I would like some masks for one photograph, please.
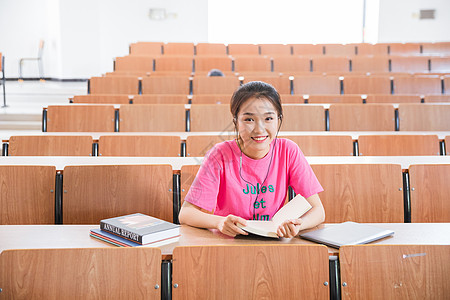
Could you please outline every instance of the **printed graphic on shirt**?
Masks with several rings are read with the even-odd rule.
[[[266,185],[261,186],[258,182],[256,186],[247,184],[245,188],[243,188],[243,193],[247,195],[250,194],[256,195],[270,193],[274,193],[275,191],[273,185],[264,186]],[[270,217],[270,215],[266,214],[261,214],[257,211],[263,209],[267,207],[264,199],[262,197],[259,201],[257,197],[256,199],[253,203],[253,215],[252,219],[254,220],[269,221]]]

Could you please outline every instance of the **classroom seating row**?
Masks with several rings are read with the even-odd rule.
[[[153,299],[220,299],[256,299],[269,297],[279,299],[352,299],[356,298],[381,299],[408,298],[412,295],[416,298],[445,299],[450,291],[447,275],[450,270],[449,245],[372,245],[344,246],[339,249],[339,260],[331,261],[326,247],[322,245],[278,244],[267,245],[220,245],[178,246],[173,249],[172,261],[162,260],[160,248],[106,248],[24,249],[4,250],[0,256],[0,279],[4,296],[8,298],[31,298],[37,295],[46,299],[77,298],[116,298],[120,295],[132,299],[148,298]],[[33,273],[33,280],[26,280]]]
[[[237,138],[233,135],[206,135],[188,136],[186,140],[182,141],[179,136],[126,135],[102,135],[97,140],[87,135],[38,135],[34,136],[12,136],[7,140],[3,140],[2,156],[118,156],[159,157],[203,157],[217,143]],[[348,135],[306,135],[286,136],[282,131],[277,137],[290,139],[295,142],[306,156],[393,156],[450,155],[450,136],[446,136],[444,140],[439,140],[438,135],[359,135],[355,141]]]
[[[340,56],[363,55],[446,55],[450,54],[450,42],[430,43],[384,43],[374,44],[364,43],[342,44],[241,44],[228,44],[228,45],[217,43],[173,43],[151,42],[136,42],[129,45],[129,53],[132,55],[194,55],[198,56],[209,55],[311,55],[333,55]]]
[[[182,203],[195,177],[200,165],[183,165],[180,172],[174,172],[170,165],[91,165],[65,166],[63,170],[57,171],[55,166],[23,165],[0,165],[0,181],[2,185],[0,221],[1,225],[20,224],[97,224],[103,219],[138,212],[144,213],[172,222],[178,223],[178,213]],[[326,212],[325,223],[336,223],[348,221],[376,223],[443,222],[450,222],[450,203],[448,199],[450,188],[448,184],[449,164],[437,164],[411,165],[405,170],[398,164],[311,164],[312,168],[325,191],[319,194]],[[289,192],[290,199],[294,193]]]
[[[273,72],[291,75],[298,73],[320,73],[340,72],[344,74],[351,73],[410,73],[450,73],[450,55],[445,57],[423,56],[362,56],[346,57],[324,56],[311,56],[307,57],[297,56],[205,56],[201,57],[185,56],[164,56],[158,57],[130,55],[116,58],[114,62],[114,72],[139,72],[143,75],[147,73],[172,72],[197,73],[206,75],[212,69],[218,69],[226,74],[252,72]]]
[[[228,94],[198,94],[194,95],[174,94],[146,94],[142,95],[114,94],[99,94],[77,95],[69,98],[69,103],[86,104],[226,104],[230,103],[232,93]],[[282,104],[305,104],[309,103],[316,104],[349,103],[390,103],[394,104],[403,103],[450,103],[450,95],[421,95],[363,94],[353,94],[321,95],[316,94],[312,95],[305,94],[305,95],[280,94]]]
[[[117,109],[112,105],[72,105],[49,106],[43,110],[43,132],[155,132],[162,131],[166,132],[233,131],[234,126],[228,104],[192,104],[187,110],[183,104],[123,104]],[[397,109],[391,104],[331,104],[328,109],[321,105],[305,104],[283,104],[283,114],[282,131],[450,131],[450,104],[422,104],[399,104]]]
[[[364,75],[354,76],[291,76],[271,77],[259,76],[233,77],[200,77],[176,76],[154,77],[117,76],[95,77],[90,78],[88,82],[88,94],[126,94],[130,95],[145,94],[179,94],[183,95],[222,94],[230,95],[242,84],[253,81],[264,81],[274,86],[280,94],[294,94],[298,95],[311,94],[329,94],[333,95],[346,94],[388,94],[437,95],[450,95],[450,76],[400,76],[396,77],[388,76],[368,76]]]
[[[28,298],[35,294],[47,299],[72,297],[84,298],[88,295],[104,298],[113,298],[123,294],[127,298],[176,299],[206,298],[253,299],[262,298],[272,294],[274,298],[285,299],[311,298],[318,299],[336,299],[370,298],[407,298],[412,294],[419,298],[429,298],[444,299],[450,289],[446,279],[449,268],[449,245],[379,245],[343,246],[339,251],[340,274],[331,274],[330,263],[326,247],[321,245],[272,245],[195,246],[179,246],[174,249],[172,261],[161,261],[161,250],[157,248],[131,248],[27,249],[2,251],[0,263],[8,267],[2,269],[1,277],[5,296],[11,299],[16,294]],[[29,274],[49,274],[44,278],[35,277],[33,281],[23,279]],[[422,282],[431,276],[433,280],[424,289]],[[163,271],[168,263],[171,267],[170,278]],[[331,280],[342,283],[342,287],[331,285]],[[383,289],[373,289],[373,282],[378,283]],[[391,282],[401,282],[401,289]],[[79,276],[79,274],[90,274],[90,276]],[[96,271],[92,272],[93,265]]]

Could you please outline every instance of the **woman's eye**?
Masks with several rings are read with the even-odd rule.
[[[244,121],[249,122],[253,121],[253,119],[251,118],[247,118],[245,119],[244,120]]]
[[[273,117],[268,117],[267,116],[266,121],[272,121],[273,119]]]

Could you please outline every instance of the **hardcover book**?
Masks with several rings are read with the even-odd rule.
[[[179,228],[180,226],[160,219],[139,213],[112,218],[101,220],[100,229],[139,244],[147,244],[166,239],[180,235]]]
[[[258,235],[267,237],[278,238],[277,231],[278,227],[286,220],[299,218],[312,208],[312,207],[306,199],[300,195],[298,195],[295,197],[280,209],[273,217],[271,221],[260,221],[250,220],[246,221],[247,226],[237,225],[244,230],[250,233]]]
[[[179,236],[171,237],[167,239],[162,240],[153,242],[153,243],[142,245],[120,237],[105,231],[98,229],[92,229],[90,232],[90,236],[108,243],[121,247],[157,247],[179,241]]]

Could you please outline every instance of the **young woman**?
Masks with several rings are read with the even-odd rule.
[[[298,146],[290,140],[277,138],[282,121],[282,108],[279,94],[271,85],[257,81],[244,84],[235,91],[231,100],[231,111],[237,134],[237,139],[217,144],[208,152],[188,193],[179,214],[180,223],[203,228],[215,228],[225,234],[233,237],[239,234],[247,235],[237,224],[246,225],[246,220],[269,220],[284,204],[287,192],[289,186],[308,200],[312,207],[310,211],[299,219],[288,220],[279,226],[277,233],[280,237],[294,237],[302,230],[316,226],[324,221],[325,213],[318,193],[323,190],[312,170]]]

